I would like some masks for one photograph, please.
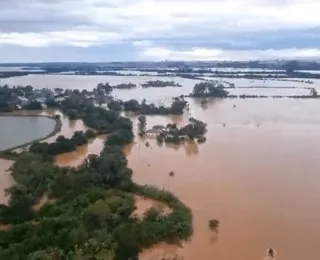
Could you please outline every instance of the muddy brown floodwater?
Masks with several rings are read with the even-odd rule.
[[[69,166],[73,167],[78,165],[82,163],[85,158],[90,154],[100,154],[103,148],[106,136],[103,135],[91,140],[90,140],[88,144],[81,146],[77,147],[75,151],[58,155],[55,159],[56,164],[62,167]],[[50,116],[57,114],[61,115],[62,126],[61,131],[54,136],[53,136],[43,141],[48,142],[54,142],[59,135],[62,135],[69,138],[73,135],[75,131],[81,131],[85,132],[89,127],[85,126],[82,120],[69,120],[68,117],[54,110],[48,110],[43,113]]]
[[[128,162],[134,173],[134,180],[141,184],[153,184],[170,190],[192,209],[194,220],[194,237],[182,248],[176,248],[176,252],[188,260],[200,259],[205,260],[264,260],[266,248],[273,247],[277,252],[277,259],[294,260],[306,259],[311,260],[320,259],[318,244],[320,240],[320,191],[319,187],[320,175],[320,147],[318,143],[320,136],[320,121],[318,114],[320,103],[316,100],[286,100],[228,100],[211,102],[205,109],[196,103],[191,102],[191,115],[208,123],[207,143],[199,145],[192,143],[181,146],[158,146],[155,140],[151,140],[149,148],[145,146],[145,140],[137,140],[137,144],[133,145],[128,153]],[[155,116],[146,118],[148,127],[157,124],[172,122],[168,117]],[[141,254],[141,259],[148,259],[151,250],[172,251],[172,247],[161,244]],[[208,221],[213,218],[221,221],[218,234],[209,230]],[[173,177],[168,176],[170,171],[176,172]],[[186,121],[186,116],[181,121]]]
[[[62,167],[70,166],[73,167],[80,165],[88,156],[90,154],[94,154],[99,155],[102,150],[104,146],[104,142],[106,138],[105,136],[99,136],[94,139],[90,140],[88,144],[81,146],[76,149],[76,151],[62,154],[56,156],[55,160],[56,164]]]
[[[277,251],[277,260],[320,260],[318,245],[320,238],[320,170],[320,146],[317,142],[320,138],[320,102],[316,100],[296,100],[280,99],[252,100],[222,100],[210,101],[206,106],[200,107],[201,100],[190,102],[190,114],[182,117],[147,116],[147,128],[158,124],[175,123],[182,124],[187,122],[189,115],[204,121],[208,124],[207,142],[203,144],[189,143],[180,146],[166,145],[158,146],[155,139],[147,139],[151,146],[146,148],[145,139],[136,138],[136,143],[126,149],[129,166],[133,169],[133,179],[140,184],[153,184],[171,191],[190,207],[193,213],[194,234],[190,241],[179,247],[162,243],[143,252],[140,258],[150,260],[150,255],[158,255],[159,251],[173,255],[177,254],[187,260],[260,260],[265,258],[267,248],[272,247]],[[57,164],[67,166],[76,166],[90,153],[100,153],[103,146],[103,138],[98,138],[85,147],[81,147],[75,152],[57,157]],[[74,131],[85,129],[81,121],[71,121],[63,119],[62,135],[71,136]],[[208,221],[217,218],[221,223],[217,234],[209,230]],[[9,161],[0,161],[1,172],[11,166]],[[5,177],[1,182],[10,185],[10,179]],[[172,177],[168,176],[171,171],[175,173]],[[132,118],[136,126],[136,118]]]

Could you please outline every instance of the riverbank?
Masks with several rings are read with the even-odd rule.
[[[60,116],[52,116],[40,114],[25,114],[23,110],[22,112],[14,111],[16,112],[8,113],[0,113],[0,117],[44,117],[52,120],[55,121],[55,125],[52,131],[45,136],[17,146],[12,147],[8,149],[2,150],[0,152],[0,158],[6,159],[9,160],[14,160],[16,157],[16,153],[12,152],[17,149],[23,148],[35,142],[40,142],[45,140],[53,136],[54,136],[61,131],[62,127],[62,122]]]

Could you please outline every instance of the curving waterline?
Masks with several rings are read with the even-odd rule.
[[[48,115],[39,115],[33,114],[27,115],[23,113],[18,113],[14,112],[16,113],[0,113],[0,117],[44,117],[55,121],[55,126],[53,130],[47,135],[45,136],[17,146],[12,147],[8,149],[0,150],[0,158],[8,159],[12,159],[12,156],[4,154],[8,152],[21,148],[23,148],[35,142],[39,142],[47,139],[55,135],[61,131],[62,127],[62,122],[60,118],[56,118]]]

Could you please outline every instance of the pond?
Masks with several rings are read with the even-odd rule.
[[[21,145],[32,141],[38,139],[42,138],[50,134],[54,130],[56,122],[52,119],[46,117],[30,116],[0,116],[0,151]]]

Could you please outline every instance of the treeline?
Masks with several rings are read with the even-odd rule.
[[[132,83],[121,83],[123,84],[119,84],[111,87],[114,89],[132,89],[137,88],[137,85]]]
[[[30,73],[27,72],[15,71],[0,71],[0,78],[8,78],[15,77],[26,76]]]
[[[56,145],[49,148],[48,144],[36,144],[32,146],[30,151],[25,153],[18,158],[12,167],[12,175],[17,183],[6,191],[10,196],[8,205],[0,205],[0,223],[10,225],[5,229],[0,231],[0,260],[46,259],[67,260],[103,260],[112,259],[119,260],[138,259],[139,252],[143,249],[161,241],[172,243],[188,238],[192,233],[192,216],[190,210],[171,194],[152,187],[144,187],[133,183],[131,177],[133,172],[128,168],[126,158],[123,152],[123,147],[133,141],[132,123],[129,119],[121,117],[119,112],[95,107],[76,106],[64,106],[65,112],[71,109],[84,121],[87,126],[94,128],[97,133],[102,131],[109,133],[105,146],[100,155],[91,155],[77,168],[61,168],[53,164],[46,154],[50,151],[50,155],[72,148],[71,139],[76,145],[85,142],[84,134],[79,132],[69,140],[60,138]],[[134,215],[135,203],[132,193],[164,202],[172,209],[172,213],[165,215],[153,208],[147,211],[141,219]],[[49,201],[38,210],[34,205],[47,195]]]
[[[309,95],[268,95],[270,96],[264,95],[253,95],[244,94],[240,95],[228,95],[228,98],[232,98],[249,99],[264,99],[268,98],[279,99],[283,98],[296,99],[313,99],[320,98],[320,96],[319,95],[315,96]]]
[[[161,105],[157,106],[154,104],[147,104],[145,99],[140,104],[138,100],[133,99],[126,101],[122,101],[123,109],[125,111],[129,111],[134,112],[138,114],[145,115],[179,115],[183,114],[184,110],[187,106],[187,102],[182,98],[175,98],[171,105],[166,107],[166,106]]]
[[[96,137],[96,133],[92,130],[89,129],[85,131],[87,132],[79,131],[75,131],[71,138],[67,138],[61,135],[57,137],[56,141],[51,143],[43,142],[38,142],[34,143],[30,146],[28,151],[32,153],[39,154],[48,159],[53,159],[54,156],[64,153],[74,151],[79,146],[84,145],[88,143],[89,139]]]
[[[15,110],[15,104],[18,97],[23,97],[28,98],[32,96],[33,92],[33,87],[31,86],[26,86],[24,87],[20,86],[14,87],[10,87],[7,85],[2,85],[4,86],[0,86],[0,112],[11,112]]]
[[[188,108],[188,103],[182,98],[174,98],[174,99],[170,106],[158,105],[158,106],[152,103],[148,104],[145,99],[141,102],[135,99],[131,99],[126,101],[112,99],[107,102],[108,108],[112,110],[119,111],[128,111],[133,112],[140,115],[182,115],[184,111],[184,110]]]
[[[100,91],[102,90],[103,91],[108,94],[114,89],[133,89],[137,88],[137,85],[132,83],[123,83],[115,85],[113,85],[113,86],[108,83],[98,83],[96,87],[97,90]]]
[[[153,81],[147,81],[147,82],[142,84],[141,86],[144,88],[148,88],[153,87],[157,88],[158,87],[182,87],[182,85],[173,81],[166,81],[157,80]]]
[[[138,85],[137,84],[129,83],[123,83],[115,85],[113,85],[113,86],[108,83],[99,83],[96,88],[99,90],[102,90],[106,92],[106,93],[110,93],[113,89],[134,89],[138,87]],[[153,88],[162,87],[182,87],[182,85],[173,81],[166,81],[156,80],[154,81],[148,81],[142,84],[141,85],[142,88],[148,88],[155,87]]]

